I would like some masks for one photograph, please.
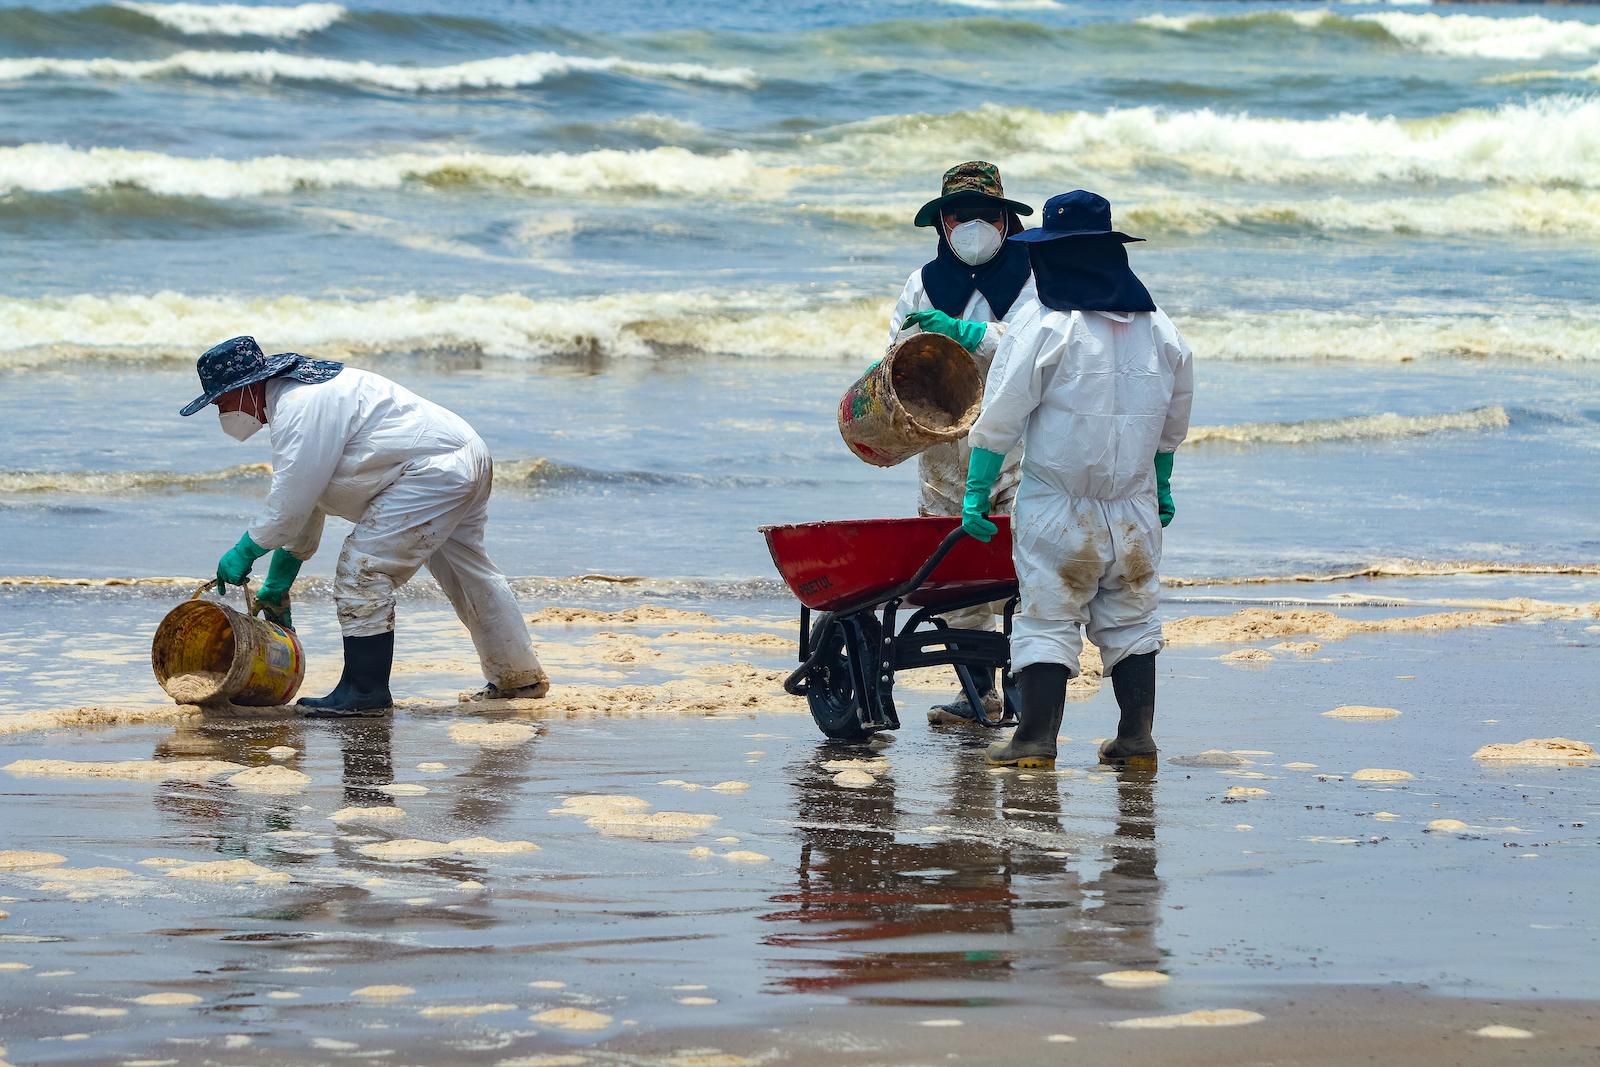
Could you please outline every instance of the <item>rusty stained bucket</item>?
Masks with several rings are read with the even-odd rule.
[[[290,703],[299,688],[305,673],[304,649],[294,632],[214,601],[198,599],[210,582],[186,602],[171,610],[159,625],[152,643],[151,663],[158,682],[177,703],[202,705],[228,702],[242,706],[265,707]]]
[[[838,426],[845,443],[863,462],[882,467],[894,466],[937,444],[965,438],[981,409],[983,381],[971,356],[957,341],[941,334],[919,332],[898,341],[882,361],[872,366],[845,394],[838,409]]]

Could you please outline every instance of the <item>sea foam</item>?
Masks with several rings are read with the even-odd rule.
[[[272,50],[254,52],[190,51],[155,60],[128,60],[112,58],[73,59],[38,57],[0,60],[0,82],[43,77],[135,80],[163,77],[180,77],[272,83],[280,80],[374,86],[404,92],[433,92],[526,87],[575,72],[604,73],[754,87],[759,81],[750,68],[714,68],[692,63],[657,63],[630,60],[615,56],[588,57],[536,52],[430,67],[411,67],[288,54]]]
[[[339,359],[432,350],[464,351],[490,357],[532,359],[571,354],[647,359],[663,351],[762,358],[791,357],[864,362],[882,355],[892,301],[875,297],[824,301],[787,287],[757,290],[634,292],[580,299],[538,299],[518,294],[438,298],[410,295],[355,301],[286,297],[250,299],[175,293],[0,300],[0,367],[44,367],[83,357],[137,361],[188,360],[219,340],[249,329],[269,352],[287,350]],[[1451,357],[1591,360],[1600,358],[1600,317],[1526,314],[1501,316],[1362,314],[1292,310],[1177,315],[1177,322],[1200,359],[1393,361]]]
[[[1176,16],[1157,14],[1134,19],[1137,24],[1176,33],[1231,33],[1275,22],[1294,25],[1306,30],[1353,33],[1363,24],[1380,27],[1389,38],[1418,51],[1452,56],[1512,60],[1526,60],[1557,56],[1587,56],[1600,53],[1600,25],[1573,20],[1554,20],[1539,15],[1505,18],[1476,15],[1399,12],[1374,12],[1347,16],[1325,9],[1264,11],[1234,16],[1202,14]]]
[[[332,3],[308,3],[289,7],[251,6],[232,4],[205,5],[192,3],[160,3],[117,0],[116,6],[142,14],[186,35],[199,36],[252,36],[290,38],[320,31],[338,21],[345,13],[345,7]]]
[[[704,193],[767,187],[785,188],[791,176],[787,169],[760,167],[746,151],[735,151],[716,157],[699,156],[676,146],[632,151],[498,155],[473,151],[432,155],[409,153],[363,158],[313,159],[275,156],[238,160],[186,157],[114,148],[77,149],[63,145],[33,144],[0,149],[0,189],[39,192],[133,186],[161,195],[224,198],[251,197],[319,187],[395,188],[411,181],[442,185],[487,184],[569,193],[645,191],[650,192]]]
[[[1510,419],[1503,408],[1496,405],[1465,411],[1432,415],[1406,416],[1393,413],[1332,419],[1274,423],[1252,423],[1191,427],[1185,445],[1193,445],[1208,442],[1294,444],[1341,440],[1364,439],[1419,435],[1443,431],[1498,429],[1510,425]]]

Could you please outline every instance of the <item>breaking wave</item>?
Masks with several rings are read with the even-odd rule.
[[[1151,15],[1134,20],[1138,24],[1161,30],[1185,34],[1216,33],[1227,34],[1275,24],[1316,31],[1367,36],[1385,36],[1402,45],[1420,51],[1451,56],[1512,60],[1526,60],[1557,56],[1586,56],[1600,54],[1600,25],[1574,20],[1555,20],[1540,16],[1501,18],[1476,15],[1397,12],[1378,12],[1344,16],[1325,8],[1306,11],[1289,10],[1260,12],[1240,16],[1194,15]]]
[[[437,186],[484,184],[569,193],[642,191],[692,193],[768,188],[781,192],[792,176],[789,169],[759,166],[748,152],[736,150],[721,156],[701,156],[677,147],[627,151],[609,149],[577,154],[560,153],[499,155],[475,152],[429,155],[409,153],[363,158],[315,159],[275,156],[238,160],[185,157],[116,148],[78,149],[63,145],[31,144],[0,149],[0,189],[36,192],[131,187],[162,195],[222,198],[251,197],[319,187],[395,188],[412,181]]]
[[[1503,408],[1496,405],[1455,413],[1418,416],[1404,416],[1391,413],[1326,420],[1311,420],[1298,422],[1260,423],[1191,427],[1185,445],[1213,442],[1291,444],[1418,435],[1444,431],[1497,429],[1509,426],[1511,421]]]
[[[526,87],[574,73],[605,73],[711,83],[750,88],[758,84],[755,72],[747,68],[714,68],[692,63],[658,63],[629,60],[619,57],[587,57],[535,52],[432,67],[411,67],[287,54],[270,50],[259,52],[187,51],[157,60],[25,58],[0,60],[0,82],[14,82],[39,77],[114,79],[129,80],[174,77],[271,83],[281,81],[368,86],[414,93]]]
[[[0,472],[0,493],[13,494],[37,493],[114,495],[123,493],[172,490],[191,491],[233,488],[248,484],[258,484],[264,487],[273,470],[268,463],[256,463],[235,466],[212,472],[130,471]]]
[[[84,357],[136,361],[189,360],[221,338],[252,332],[269,351],[289,350],[338,359],[444,350],[482,357],[533,359],[562,356],[648,358],[665,353],[856,360],[880,357],[892,301],[877,297],[838,297],[825,302],[796,288],[637,293],[578,299],[540,299],[517,294],[439,298],[411,295],[356,301],[285,297],[252,299],[175,293],[28,299],[0,298],[0,367],[42,367]],[[1295,311],[1176,314],[1179,325],[1201,359],[1395,361],[1428,358],[1600,359],[1600,319],[1565,315],[1373,315]]]
[[[992,105],[940,115],[912,114],[867,120],[814,133],[803,146],[805,161],[904,173],[954,158],[988,158],[1002,166],[1008,184],[1104,181],[1143,172],[1166,183],[1175,175],[1261,183],[1496,182],[1590,188],[1600,184],[1600,96],[1555,95],[1527,102],[1414,119],[1347,114],[1316,120],[1266,118],[1211,110],[1171,111],[1147,106],[1101,112],[1052,112]]]
[[[115,6],[139,13],[183,34],[193,36],[251,36],[292,38],[326,29],[346,14],[346,8],[335,3],[308,3],[290,7],[250,6],[231,4],[205,5],[193,3],[161,3],[117,0]]]

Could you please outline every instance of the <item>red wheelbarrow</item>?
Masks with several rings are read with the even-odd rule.
[[[826,522],[761,527],[777,570],[801,603],[799,668],[784,682],[786,692],[807,698],[813,717],[826,737],[855,742],[900,726],[893,699],[894,673],[903,669],[952,664],[980,724],[992,727],[1016,722],[1015,700],[1003,684],[1005,711],[998,720],[986,716],[970,667],[1006,669],[1018,585],[1012,560],[1009,517],[993,516],[999,532],[986,544],[966,536],[957,518],[914,518]],[[997,600],[1005,600],[1003,632],[950,628],[943,614]],[[904,605],[915,609],[896,632],[896,618]]]

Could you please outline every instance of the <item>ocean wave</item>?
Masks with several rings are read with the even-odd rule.
[[[270,350],[293,350],[342,360],[374,354],[463,348],[490,357],[533,359],[563,355],[649,357],[663,351],[768,357],[789,356],[859,359],[881,354],[892,303],[877,299],[819,302],[792,289],[723,292],[632,293],[577,300],[540,300],[516,294],[440,299],[410,295],[365,301],[314,300],[297,297],[242,299],[162,292],[149,296],[83,296],[29,300],[0,298],[0,367],[37,367],[82,358],[108,358],[139,362],[193,359],[198,352],[247,328]]]
[[[134,362],[188,361],[218,340],[248,329],[270,350],[355,360],[385,355],[445,350],[495,358],[534,359],[562,356],[652,358],[660,354],[867,360],[880,357],[892,302],[886,298],[840,298],[823,302],[797,289],[778,287],[760,290],[635,292],[585,299],[537,299],[518,294],[443,299],[409,295],[362,301],[320,300],[295,297],[245,299],[175,293],[28,299],[0,298],[0,367],[43,367],[77,359],[115,359]],[[1364,314],[1294,311],[1178,314],[1179,325],[1200,359],[1396,361],[1433,358],[1503,358],[1586,361],[1600,359],[1600,316],[1513,314],[1494,316]]]
[[[1520,104],[1505,104],[1493,110],[1472,109],[1420,119],[1344,114],[1317,120],[1267,118],[1209,110],[1175,111],[1147,107],[1094,112],[1043,112],[1031,108],[990,105],[940,115],[914,114],[870,119],[809,134],[800,144],[805,160],[902,175],[955,158],[988,158],[1000,165],[1010,185],[1115,180],[1144,173],[1169,182],[1174,174],[1252,183],[1498,182],[1590,188],[1600,184],[1600,96],[1554,95]]]
[[[1405,416],[1392,413],[1336,419],[1272,423],[1252,423],[1191,427],[1185,445],[1217,442],[1263,444],[1298,444],[1328,441],[1383,438],[1427,434],[1442,431],[1497,429],[1510,425],[1510,418],[1501,406],[1488,406],[1477,409],[1439,415]]]
[[[287,54],[272,50],[252,52],[190,51],[155,60],[127,60],[111,58],[73,59],[38,57],[0,60],[0,82],[13,82],[42,77],[138,80],[163,77],[188,77],[209,80],[321,83],[379,87],[403,92],[435,92],[528,87],[573,73],[607,73],[646,78],[660,78],[753,88],[759,81],[750,68],[715,68],[693,63],[660,63],[629,60],[618,56],[588,57],[536,52],[431,67],[410,67]]]
[[[272,470],[270,464],[256,463],[233,466],[222,470],[205,472],[143,471],[71,471],[49,472],[0,471],[0,494],[80,494],[113,495],[132,492],[212,490],[255,483],[264,486]]]
[[[335,3],[308,3],[290,7],[250,6],[231,4],[206,5],[191,3],[162,3],[116,0],[115,6],[139,13],[183,34],[193,36],[250,36],[290,38],[317,32],[328,27],[345,15],[347,9]]]
[[[1117,218],[1139,235],[1174,233],[1193,235],[1221,230],[1290,229],[1316,233],[1376,233],[1436,236],[1466,235],[1521,236],[1600,236],[1600,193],[1533,187],[1499,187],[1480,192],[1444,196],[1353,200],[1343,197],[1298,201],[1261,201],[1242,203],[1188,196],[1117,199]],[[922,202],[921,198],[906,197],[881,201],[809,202],[800,209],[871,226],[903,228]]]
[[[788,169],[759,166],[748,152],[736,150],[721,156],[699,156],[676,146],[637,151],[605,150],[574,154],[560,153],[500,155],[472,152],[431,155],[409,153],[363,158],[313,159],[275,156],[238,160],[173,156],[155,152],[108,148],[78,149],[63,145],[29,144],[0,150],[0,191],[18,189],[33,192],[132,187],[163,195],[223,198],[252,197],[318,187],[395,188],[412,181],[437,186],[480,184],[579,194],[597,191],[703,193],[767,187],[780,192],[794,175]]]
[[[1574,20],[1556,20],[1538,16],[1501,18],[1477,15],[1398,12],[1374,12],[1346,16],[1325,9],[1261,11],[1243,15],[1200,14],[1176,16],[1157,14],[1134,19],[1136,24],[1169,32],[1189,34],[1215,33],[1231,34],[1274,25],[1293,26],[1305,30],[1388,39],[1418,51],[1460,57],[1513,60],[1527,60],[1558,56],[1587,56],[1600,53],[1600,25]]]

